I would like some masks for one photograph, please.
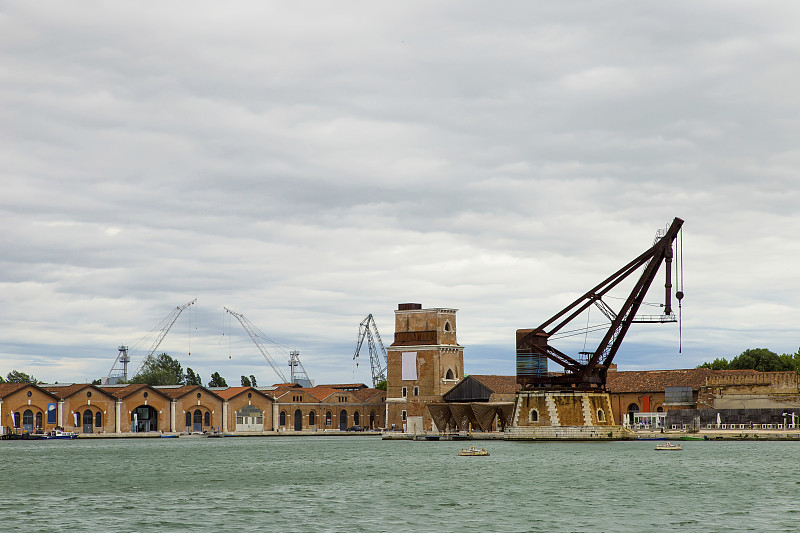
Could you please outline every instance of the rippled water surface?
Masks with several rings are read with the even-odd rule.
[[[797,472],[800,442],[685,442],[681,452],[655,452],[653,441],[596,443],[486,442],[490,457],[457,457],[463,442],[382,441],[374,437],[325,437],[130,439],[58,441],[8,441],[0,443],[0,531],[441,531],[800,531],[800,476]]]

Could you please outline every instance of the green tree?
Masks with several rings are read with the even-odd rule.
[[[102,384],[102,380],[103,379],[99,378],[92,381],[92,385],[100,385]]]
[[[217,372],[214,372],[211,376],[211,380],[208,384],[209,387],[226,387],[228,386],[225,379]]]
[[[724,358],[716,358],[712,363],[706,362],[698,366],[697,368],[706,368],[716,370],[725,370],[729,369],[729,362]]]
[[[784,370],[783,363],[778,355],[770,350],[762,348],[757,348],[746,350],[731,360],[728,367],[733,370],[746,369],[753,369],[764,372],[779,371]]]
[[[198,385],[202,386],[201,377],[192,370],[191,368],[187,367],[186,371],[185,380],[185,385]]]
[[[385,380],[380,380],[375,386],[375,388],[379,390],[386,391],[387,389],[387,381]]]
[[[252,385],[250,386],[254,387],[257,387],[257,381],[254,375],[250,375],[250,381]]]
[[[180,363],[165,352],[155,357],[151,355],[146,359],[140,372],[130,380],[130,383],[145,383],[149,385],[178,385],[184,383],[184,375]]]
[[[252,386],[250,379],[247,376],[243,375],[241,377],[241,386],[245,386],[249,387]]]
[[[11,383],[37,383],[37,380],[33,376],[17,370],[13,370],[7,374],[6,378],[6,382]]]

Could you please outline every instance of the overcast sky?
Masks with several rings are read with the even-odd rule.
[[[681,354],[677,325],[634,325],[615,361],[621,369],[684,368],[760,346],[788,354],[798,350],[800,230],[800,2],[780,2],[297,2],[0,2],[0,375],[17,368],[45,381],[81,382],[107,375],[121,345],[139,344],[173,309],[196,298],[159,346],[205,379],[217,370],[234,386],[242,374],[254,374],[263,385],[278,379],[225,306],[244,315],[275,342],[299,350],[308,375],[318,383],[370,381],[366,349],[356,370],[352,360],[360,320],[372,312],[387,346],[391,344],[398,302],[459,309],[457,330],[467,373],[514,374],[514,330],[536,326],[652,245],[654,233],[677,217],[685,219]],[[650,295],[656,304],[663,296],[663,277],[659,274]],[[136,367],[149,346],[133,354]],[[572,339],[581,350],[592,338]]]

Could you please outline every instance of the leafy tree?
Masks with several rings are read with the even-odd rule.
[[[250,381],[252,385],[252,387],[257,387],[257,381],[254,375],[250,375]]]
[[[11,383],[37,383],[37,380],[33,376],[17,370],[13,370],[7,374],[6,378],[6,382]]]
[[[211,376],[211,380],[208,384],[209,387],[226,387],[228,386],[225,379],[217,372],[214,372]]]
[[[385,380],[381,380],[376,384],[375,388],[379,390],[386,391],[387,389],[387,381]]]
[[[191,368],[187,367],[186,371],[185,380],[185,385],[198,385],[202,386],[201,377],[192,370]]]
[[[731,360],[729,364],[729,368],[734,370],[741,369],[755,369],[763,372],[778,371],[784,370],[783,363],[776,353],[764,348],[757,348],[755,349],[748,349],[743,352]]]
[[[697,368],[706,368],[716,370],[725,370],[729,369],[729,362],[724,358],[716,358],[712,363],[706,362],[698,366]]]
[[[241,377],[241,386],[252,386],[250,379],[247,376],[243,375]]]
[[[145,383],[149,385],[178,385],[184,383],[184,375],[180,363],[164,352],[156,357],[151,355],[146,359],[140,372],[130,380],[130,383]]]
[[[92,381],[92,385],[100,385],[102,384],[102,380],[103,379],[99,378]]]

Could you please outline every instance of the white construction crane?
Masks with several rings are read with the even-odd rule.
[[[388,363],[387,353],[383,344],[372,314],[369,314],[359,325],[359,331],[356,348],[353,358],[357,366],[360,350],[366,337],[370,354],[370,359],[373,387],[377,386],[379,382],[386,381],[386,367]]]
[[[313,385],[299,359],[299,351],[295,350],[290,351],[288,363],[291,371],[291,380],[289,381],[280,369],[260,339],[264,339],[275,347],[280,349],[278,345],[259,331],[257,327],[241,314],[224,307],[225,311],[231,314],[237,319],[248,334],[271,367],[279,377],[282,383],[297,383],[303,387],[311,387]]]
[[[191,301],[183,305],[177,307],[149,333],[158,330],[157,336],[147,354],[140,363],[134,375],[138,374],[149,357],[155,352],[174,324],[184,309],[194,304],[197,300],[197,297]],[[107,377],[103,380],[105,384],[114,384],[120,381],[127,381],[128,377],[127,366],[131,359],[128,353],[129,350],[127,346],[120,346],[118,355]],[[144,342],[147,336],[141,340],[137,344]]]

